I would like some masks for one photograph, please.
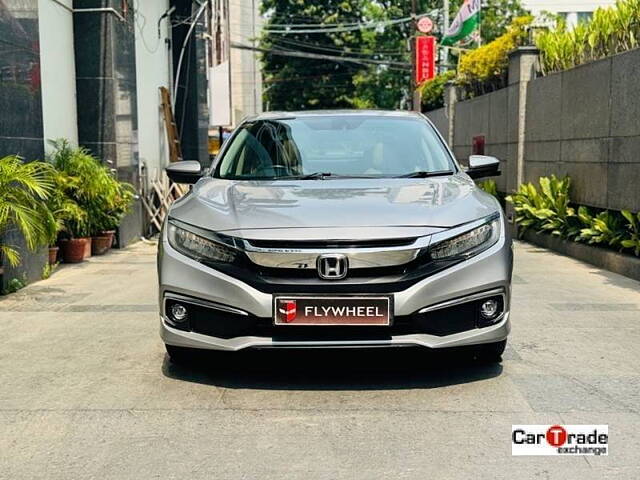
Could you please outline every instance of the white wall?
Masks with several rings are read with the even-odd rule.
[[[169,18],[165,17],[160,26],[161,35],[158,39],[158,21],[169,7],[169,0],[135,0],[136,14],[135,38],[138,122],[138,130],[139,154],[140,162],[147,166],[148,179],[156,179],[161,170],[169,163],[169,152],[166,138],[166,132],[160,104],[159,86],[170,87],[170,71],[169,66],[170,52],[165,41],[169,33]]]
[[[238,124],[244,117],[262,112],[262,83],[261,66],[258,53],[247,50],[231,49],[230,55],[231,69],[232,118],[234,126]],[[259,10],[260,0],[236,0],[230,2],[230,39],[232,43],[240,43],[246,45],[252,45],[252,38],[259,37],[262,24],[262,20]]]
[[[50,0],[38,0],[38,9],[42,97],[43,124],[45,143],[45,151],[50,151],[47,139],[67,138],[74,146],[78,143],[75,65],[73,35],[73,19],[70,11]],[[59,0],[71,9],[73,0]]]
[[[544,11],[552,13],[566,13],[589,12],[593,12],[599,7],[611,6],[615,4],[615,0],[524,0],[522,3],[524,8],[531,11],[532,14],[537,15]]]

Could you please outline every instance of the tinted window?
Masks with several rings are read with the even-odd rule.
[[[430,125],[422,119],[412,118],[357,115],[328,116],[324,115],[284,119],[255,121],[243,124],[218,165],[216,175],[223,178],[246,179],[269,179],[301,176],[319,172],[345,176],[399,176],[421,171],[427,172],[449,170],[454,168],[448,154]]]

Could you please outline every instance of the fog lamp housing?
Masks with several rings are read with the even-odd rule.
[[[481,328],[493,325],[499,322],[503,317],[505,310],[505,299],[504,295],[494,295],[479,299],[475,303],[477,327]]]
[[[495,318],[499,313],[499,304],[497,300],[492,298],[487,300],[483,301],[480,306],[480,314],[483,319],[490,320]]]
[[[173,303],[170,307],[170,315],[172,319],[176,322],[181,323],[187,320],[188,316],[188,312],[187,308],[183,305],[179,303]]]

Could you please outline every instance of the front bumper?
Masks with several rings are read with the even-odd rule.
[[[496,342],[506,339],[510,329],[509,310],[511,290],[512,254],[510,239],[504,235],[504,228],[501,238],[494,246],[476,256],[426,278],[403,290],[393,292],[394,317],[410,316],[426,308],[489,291],[500,290],[504,292],[504,313],[498,322],[490,326],[475,328],[447,335],[434,335],[423,333],[390,335],[383,339],[361,338],[337,339],[292,339],[282,340],[273,336],[240,336],[232,338],[221,338],[191,331],[184,331],[171,326],[164,314],[164,297],[169,294],[176,294],[238,309],[252,316],[263,318],[272,318],[273,298],[271,294],[262,292],[241,281],[199,263],[174,250],[163,235],[158,261],[160,306],[161,311],[160,334],[166,344],[192,348],[234,351],[249,348],[313,348],[399,346],[422,346],[432,348],[444,348]],[[326,294],[332,293],[328,281]],[[361,293],[367,293],[365,284]]]

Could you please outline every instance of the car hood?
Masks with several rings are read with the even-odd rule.
[[[189,194],[174,203],[170,213],[171,217],[199,227],[244,238],[291,239],[389,238],[426,235],[492,214],[500,208],[494,198],[478,189],[470,178],[463,174],[451,176],[422,179],[337,179],[281,181],[240,181],[206,178],[199,181]]]

